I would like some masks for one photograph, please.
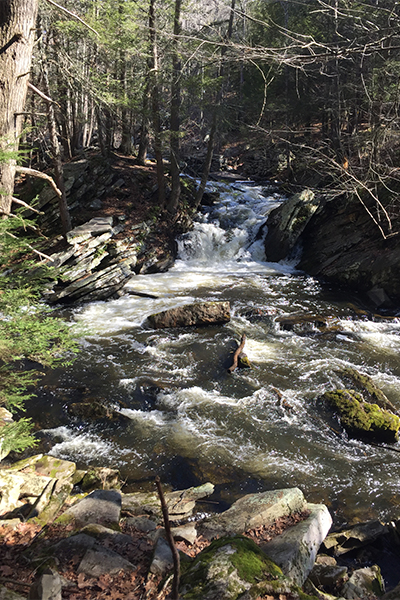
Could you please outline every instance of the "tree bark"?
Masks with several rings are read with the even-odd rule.
[[[32,52],[35,36],[35,26],[38,7],[38,0],[0,0],[0,161],[0,210],[5,215],[10,214],[13,194],[16,162],[15,158],[7,158],[7,152],[14,152],[18,150],[19,142],[24,118],[21,114],[24,109],[27,91],[32,58]]]

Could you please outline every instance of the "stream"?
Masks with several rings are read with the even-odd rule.
[[[192,231],[178,240],[179,251],[177,263],[168,273],[135,276],[128,286],[131,291],[155,296],[151,298],[131,294],[106,302],[96,302],[64,312],[66,318],[85,330],[81,352],[73,365],[47,374],[28,413],[40,427],[41,446],[52,455],[76,461],[80,468],[91,464],[119,468],[130,489],[150,488],[155,475],[179,490],[208,480],[216,484],[215,506],[222,508],[245,493],[284,487],[300,487],[309,501],[326,503],[338,523],[398,515],[400,500],[400,454],[348,438],[319,398],[325,390],[344,386],[340,370],[349,366],[368,374],[400,410],[400,320],[367,316],[356,299],[295,270],[294,262],[267,263],[265,259],[260,231],[270,210],[285,199],[272,186],[247,183],[210,183],[209,190],[220,192],[220,200],[211,207],[204,207]],[[146,316],[182,304],[210,300],[229,300],[233,317],[226,326],[153,330],[146,326]],[[67,413],[70,402],[104,400],[118,411],[121,419],[86,422]],[[301,329],[286,329],[275,319],[297,313],[323,318],[333,325],[321,330],[311,323]],[[235,343],[245,331],[247,338],[245,350],[253,368],[227,373]]]

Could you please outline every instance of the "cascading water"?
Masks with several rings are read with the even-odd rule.
[[[72,317],[87,329],[81,354],[73,367],[49,375],[41,394],[43,402],[32,416],[43,425],[42,438],[52,454],[77,461],[81,466],[91,463],[118,467],[130,481],[142,482],[158,474],[180,489],[207,480],[219,485],[220,496],[230,499],[244,492],[298,485],[310,501],[325,502],[343,519],[385,517],[400,504],[400,454],[347,438],[318,399],[325,390],[343,386],[340,369],[350,366],[369,374],[399,409],[400,380],[400,324],[397,319],[375,321],[358,315],[355,306],[295,269],[291,263],[265,263],[262,238],[257,237],[269,211],[283,199],[271,189],[243,183],[229,184],[213,184],[220,194],[220,201],[200,214],[193,230],[179,240],[179,259],[168,273],[134,277],[129,288],[156,298],[128,295],[109,302],[98,302],[76,309]],[[230,300],[233,317],[228,325],[204,328],[157,330],[146,328],[146,316],[165,309],[199,300]],[[91,398],[111,402],[122,418],[117,422],[105,421],[89,424],[68,415],[67,408],[71,401]],[[311,324],[306,331],[283,330],[275,319],[295,313],[322,316],[335,323],[324,335]],[[246,351],[253,369],[226,373],[233,341],[246,332]]]

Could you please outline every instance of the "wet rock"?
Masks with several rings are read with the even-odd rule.
[[[275,322],[279,324],[280,328],[287,331],[293,331],[298,335],[333,332],[339,331],[339,323],[338,319],[317,315],[297,314],[285,315],[276,317]]]
[[[371,377],[364,373],[361,373],[353,368],[348,367],[343,369],[339,372],[345,379],[355,385],[362,394],[365,399],[370,402],[376,404],[385,410],[389,410],[396,414],[397,414],[397,410],[382,391],[375,384]]]
[[[317,553],[329,530],[332,524],[332,519],[326,506],[314,504],[306,504],[311,513],[308,518],[292,527],[266,544],[261,545],[262,550],[280,567],[285,575],[290,578],[298,585],[303,585],[314,565]]]
[[[381,600],[399,600],[400,596],[400,582],[394,589],[386,593],[382,596],[381,595]],[[0,595],[0,600],[1,600],[1,596]]]
[[[69,414],[86,420],[108,419],[113,420],[126,420],[127,418],[123,416],[120,412],[111,407],[96,401],[90,402],[83,402],[71,403],[67,409]]]
[[[114,490],[96,490],[66,511],[55,521],[60,524],[73,522],[78,526],[83,526],[92,523],[98,523],[113,528],[118,528],[119,524],[121,509],[121,492]]]
[[[341,595],[348,600],[357,600],[361,598],[368,598],[372,593],[379,597],[385,592],[384,582],[381,575],[380,568],[376,565],[372,566],[359,569],[353,572],[347,583],[346,582],[341,590]]]
[[[378,520],[374,520],[364,523],[358,524],[350,528],[335,532],[329,534],[324,541],[324,546],[326,550],[333,551],[336,556],[338,556],[367,545],[388,533],[389,529],[387,525],[382,523]]]
[[[212,301],[187,305],[171,309],[155,314],[149,316],[148,321],[151,327],[158,329],[159,328],[197,326],[215,324],[223,324],[229,322],[230,318],[230,303],[225,301],[221,302]]]
[[[360,394],[352,390],[336,390],[324,393],[321,398],[338,411],[341,423],[349,435],[354,437],[377,442],[394,443],[398,440],[400,425],[400,418],[393,414],[380,408],[377,404],[373,404],[365,402]]]
[[[241,536],[224,537],[215,541],[198,555],[182,576],[180,590],[182,599],[199,600],[234,600],[247,596],[241,596],[258,582],[264,580],[271,580],[284,579],[282,572],[260,549],[253,541]],[[256,594],[248,597],[257,598]]]
[[[278,261],[287,257],[290,252],[294,247],[300,236],[313,215],[319,206],[320,202],[311,190],[305,188],[302,192],[295,194],[280,206],[272,211],[268,219],[268,228],[265,240],[265,249],[267,260],[272,261]]]
[[[199,526],[200,533],[208,539],[212,539],[219,536],[241,534],[251,529],[264,525],[271,524],[281,517],[304,511],[306,507],[306,503],[303,494],[299,488],[291,488],[290,489],[278,490],[246,495],[237,501],[226,511],[220,514],[214,515]]]

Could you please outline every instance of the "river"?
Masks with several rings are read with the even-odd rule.
[[[30,414],[41,428],[42,447],[53,455],[76,461],[81,467],[91,464],[118,467],[132,490],[148,486],[156,474],[177,489],[211,480],[217,486],[216,499],[221,508],[244,493],[283,487],[300,486],[309,501],[326,503],[338,523],[398,514],[400,499],[400,454],[348,438],[319,398],[325,390],[344,386],[340,369],[350,366],[368,374],[400,410],[400,320],[371,317],[359,309],[357,300],[296,270],[293,262],[266,263],[259,228],[265,223],[269,211],[284,199],[273,187],[236,182],[210,184],[221,196],[217,204],[204,208],[191,232],[178,241],[179,253],[175,266],[167,273],[135,276],[128,287],[134,292],[149,294],[155,298],[130,295],[106,302],[96,302],[73,309],[68,318],[85,329],[81,354],[72,366],[49,373],[39,389],[39,399]],[[146,316],[164,309],[200,300],[229,300],[233,317],[227,325],[189,329],[152,330],[146,326]],[[121,419],[87,423],[68,414],[69,403],[92,398],[110,403],[121,415]],[[311,324],[296,331],[284,329],[275,319],[295,313],[318,316],[333,324],[324,331]],[[245,331],[247,338],[245,349],[253,368],[227,373],[235,343]]]

